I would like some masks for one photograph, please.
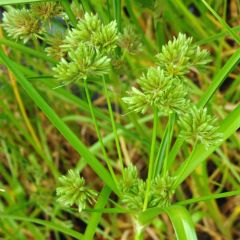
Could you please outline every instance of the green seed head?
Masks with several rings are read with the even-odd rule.
[[[85,184],[85,180],[81,177],[80,177],[78,172],[73,170],[69,170],[66,176],[61,176],[59,179],[60,187],[57,188],[56,193],[58,197],[58,201],[65,206],[69,207],[75,204],[78,206],[79,213],[80,212],[87,207],[86,206],[89,204],[91,205],[94,204],[97,196],[97,192],[93,190],[88,188]]]
[[[37,37],[37,36],[41,31],[41,25],[39,20],[33,15],[31,11],[24,9],[19,10],[17,9],[11,8],[8,12],[4,12],[3,15],[3,21],[2,25],[6,32],[7,32],[8,36],[16,40],[22,40],[26,42],[33,37]]]
[[[194,106],[188,110],[185,114],[181,115],[178,122],[181,129],[180,134],[180,136],[193,145],[196,141],[200,142],[205,145],[206,148],[212,145],[216,145],[220,143],[222,140],[222,134],[218,132],[218,122],[216,118],[207,113],[207,109],[206,108],[200,109],[198,109]]]
[[[69,57],[68,61],[63,58],[61,61],[53,70],[55,73],[55,78],[64,83],[69,83],[87,78],[89,76],[102,76],[109,73],[111,69],[110,64],[110,60],[107,56],[103,56],[100,52],[93,47],[82,43],[80,43],[78,48],[69,52]]]

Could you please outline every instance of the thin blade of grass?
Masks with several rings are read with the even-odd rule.
[[[69,18],[69,19],[74,27],[78,26],[77,25],[77,22],[76,17],[75,17],[70,5],[69,1],[67,0],[61,0],[61,3]]]
[[[48,118],[72,146],[87,162],[96,173],[100,177],[104,183],[110,187],[114,192],[118,194],[118,190],[112,178],[106,169],[102,165],[88,149],[78,138],[70,129],[60,118],[54,111],[46,102],[35,89],[22,74],[22,73],[17,70],[14,66],[15,66],[9,58],[0,50],[0,57],[5,64],[13,73],[22,87],[37,105],[46,115]]]
[[[228,31],[237,43],[240,44],[240,38],[238,34],[234,31],[232,29],[224,20],[224,19],[220,17],[217,13],[205,0],[201,0],[203,3],[207,8],[214,16],[221,24],[224,28],[224,29]]]
[[[238,191],[233,191],[221,193],[213,194],[205,196],[189,199],[181,201],[176,203],[178,205],[186,205],[200,202],[204,201],[208,201],[213,199],[217,199],[229,197],[238,195],[240,194],[240,190],[236,190]]]
[[[29,222],[41,225],[49,228],[63,233],[67,235],[75,238],[80,240],[83,239],[83,235],[76,231],[71,229],[66,228],[64,225],[62,225],[44,220],[35,218],[25,217],[10,215],[5,214],[1,214],[0,217],[0,218],[5,219],[10,219],[18,221]]]
[[[86,240],[93,239],[95,233],[98,225],[101,219],[102,212],[94,212],[91,217],[88,222],[89,222],[85,231],[83,239]],[[100,208],[104,208],[108,201],[109,195],[110,197],[111,190],[106,185],[102,190],[98,198],[98,200],[96,204],[95,205],[94,209]]]
[[[33,49],[25,46],[21,44],[15,42],[7,39],[6,38],[2,38],[1,40],[0,38],[0,44],[7,45],[5,46],[11,47],[20,51],[25,54],[28,54],[35,57],[39,58],[48,62],[55,64],[59,62],[49,57],[44,53]]]
[[[164,210],[168,215],[172,223],[173,227],[175,231],[176,236],[178,240],[197,240],[197,236],[194,228],[194,224],[191,218],[190,214],[185,207],[175,205],[165,209]]]

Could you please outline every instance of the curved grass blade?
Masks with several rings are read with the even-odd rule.
[[[237,191],[233,191],[221,193],[213,194],[205,196],[189,199],[181,201],[176,203],[178,205],[186,205],[200,202],[205,201],[209,201],[213,199],[217,199],[229,197],[233,196],[240,195],[240,190],[235,190]]]
[[[174,205],[170,207],[163,210],[168,214],[174,228],[175,233],[178,240],[197,240],[197,236],[194,228],[194,224],[188,211],[183,207]]]
[[[25,217],[10,215],[1,214],[0,217],[0,218],[5,219],[10,219],[18,221],[29,222],[41,225],[49,228],[63,233],[67,235],[75,238],[80,240],[83,239],[83,235],[76,231],[65,227],[66,226],[62,225],[44,220],[35,218]]]
[[[25,54],[29,54],[30,55],[41,59],[51,63],[56,64],[59,62],[55,60],[50,57],[49,57],[44,53],[40,51],[38,51],[34,49],[27,47],[23,45],[10,40],[5,38],[1,38],[3,39],[0,39],[0,44],[2,44],[6,46],[14,48],[20,51]]]
[[[21,72],[14,67],[15,66],[9,58],[0,50],[0,57],[5,64],[13,73],[23,88],[32,99],[37,105],[46,115],[53,124],[60,132],[78,153],[84,158],[91,167],[102,180],[105,184],[109,186],[114,192],[118,194],[118,189],[109,173],[88,149],[78,138],[70,129],[60,118],[35,89],[22,74]]]
[[[41,2],[39,1],[43,2],[48,0],[0,0],[0,6],[3,5],[19,4],[30,3],[37,2]]]
[[[88,222],[89,222],[85,231],[84,238],[82,239],[86,240],[93,239],[95,233],[100,220],[102,215],[102,212],[94,212]],[[104,208],[107,203],[109,197],[111,192],[111,188],[110,190],[106,185],[102,190],[100,194],[97,202],[94,208],[96,209],[100,208]]]

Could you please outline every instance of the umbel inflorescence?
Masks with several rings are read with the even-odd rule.
[[[59,60],[58,64],[53,68],[54,76],[60,83],[67,84],[82,80],[86,80],[89,76],[100,77],[112,72],[111,62],[114,57],[118,56],[115,51],[118,46],[124,54],[137,52],[141,47],[140,41],[131,28],[126,28],[121,34],[117,30],[117,26],[115,20],[104,25],[97,15],[86,13],[80,18],[76,27],[71,27],[64,33],[51,35],[47,30],[52,18],[63,15],[61,4],[54,2],[32,4],[30,9],[11,9],[4,13],[3,26],[9,37],[26,42],[33,38],[41,38],[49,45],[45,50],[50,56]],[[167,116],[176,115],[181,137],[191,144],[202,143],[206,147],[217,144],[221,141],[221,135],[218,131],[218,121],[208,113],[206,108],[198,110],[190,100],[186,75],[194,68],[203,68],[209,61],[209,53],[192,43],[192,38],[188,38],[185,34],[180,34],[163,46],[161,52],[156,55],[155,66],[149,68],[137,81],[138,87],[133,87],[122,100],[128,105],[129,110],[139,113],[145,113],[151,108]],[[77,204],[79,212],[96,202],[97,192],[89,188],[77,171],[69,170],[67,175],[60,177],[57,192],[58,201],[68,207]],[[119,178],[120,201],[124,206],[137,212],[142,209],[145,201],[147,182],[139,178],[136,166],[131,165],[124,169],[124,177]],[[147,207],[167,207],[171,203],[174,192],[174,184],[175,178],[170,176],[166,173],[152,178],[148,195]]]
[[[119,184],[121,192],[122,192],[121,201],[127,208],[137,211],[141,211],[143,207],[145,195],[146,187],[146,182],[138,177],[138,174],[136,166],[131,165],[124,169],[125,177],[121,179]],[[155,177],[152,181],[149,195],[148,208],[157,207],[166,207],[170,205],[174,193],[173,184],[176,177],[170,177],[167,173],[166,176],[159,176]]]
[[[179,119],[178,124],[180,128],[180,136],[188,142],[192,144],[199,142],[203,144],[207,147],[211,145],[216,145],[221,141],[222,135],[218,131],[218,123],[216,119],[207,113],[207,109],[197,109],[191,101],[189,95],[189,86],[187,82],[186,74],[190,72],[191,68],[203,68],[209,61],[209,54],[206,50],[202,50],[197,46],[192,43],[192,38],[188,38],[185,34],[180,33],[179,35],[162,47],[162,51],[156,55],[156,66],[148,69],[137,81],[139,88],[133,87],[131,91],[128,91],[128,96],[124,97],[123,100],[128,106],[129,110],[137,112],[144,113],[150,108],[156,109],[161,113],[168,116],[171,114],[176,114]]]

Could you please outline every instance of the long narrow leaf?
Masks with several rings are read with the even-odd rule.
[[[22,73],[17,70],[11,60],[0,50],[0,57],[6,65],[13,73],[18,81],[27,93],[37,105],[46,115],[53,124],[61,133],[68,141],[72,146],[87,162],[96,173],[103,181],[107,185],[115,192],[118,193],[118,190],[112,179],[110,175],[107,171],[88,149],[77,137],[63,121],[59,117],[54,111],[46,102],[34,88],[22,74]]]
[[[73,237],[77,239],[83,239],[83,235],[74,230],[67,228],[63,225],[61,225],[57,223],[50,222],[45,220],[35,218],[25,217],[10,215],[1,214],[0,217],[0,218],[5,219],[10,219],[18,221],[29,222],[37,224],[48,227],[49,228],[63,233],[69,236]]]
[[[175,231],[176,236],[178,240],[197,240],[196,232],[195,231],[193,222],[189,213],[184,207],[175,205],[165,209],[164,210],[168,215],[171,221]]]
[[[3,5],[18,4],[30,3],[37,2],[41,2],[39,1],[43,2],[48,0],[0,0],[0,6]]]
[[[89,223],[85,231],[84,238],[84,240],[85,240],[93,239],[95,233],[98,225],[101,218],[102,212],[94,212],[91,217],[89,221]],[[107,202],[111,192],[111,188],[110,190],[106,185],[101,192],[99,196],[98,200],[95,206],[95,208],[104,208]]]

